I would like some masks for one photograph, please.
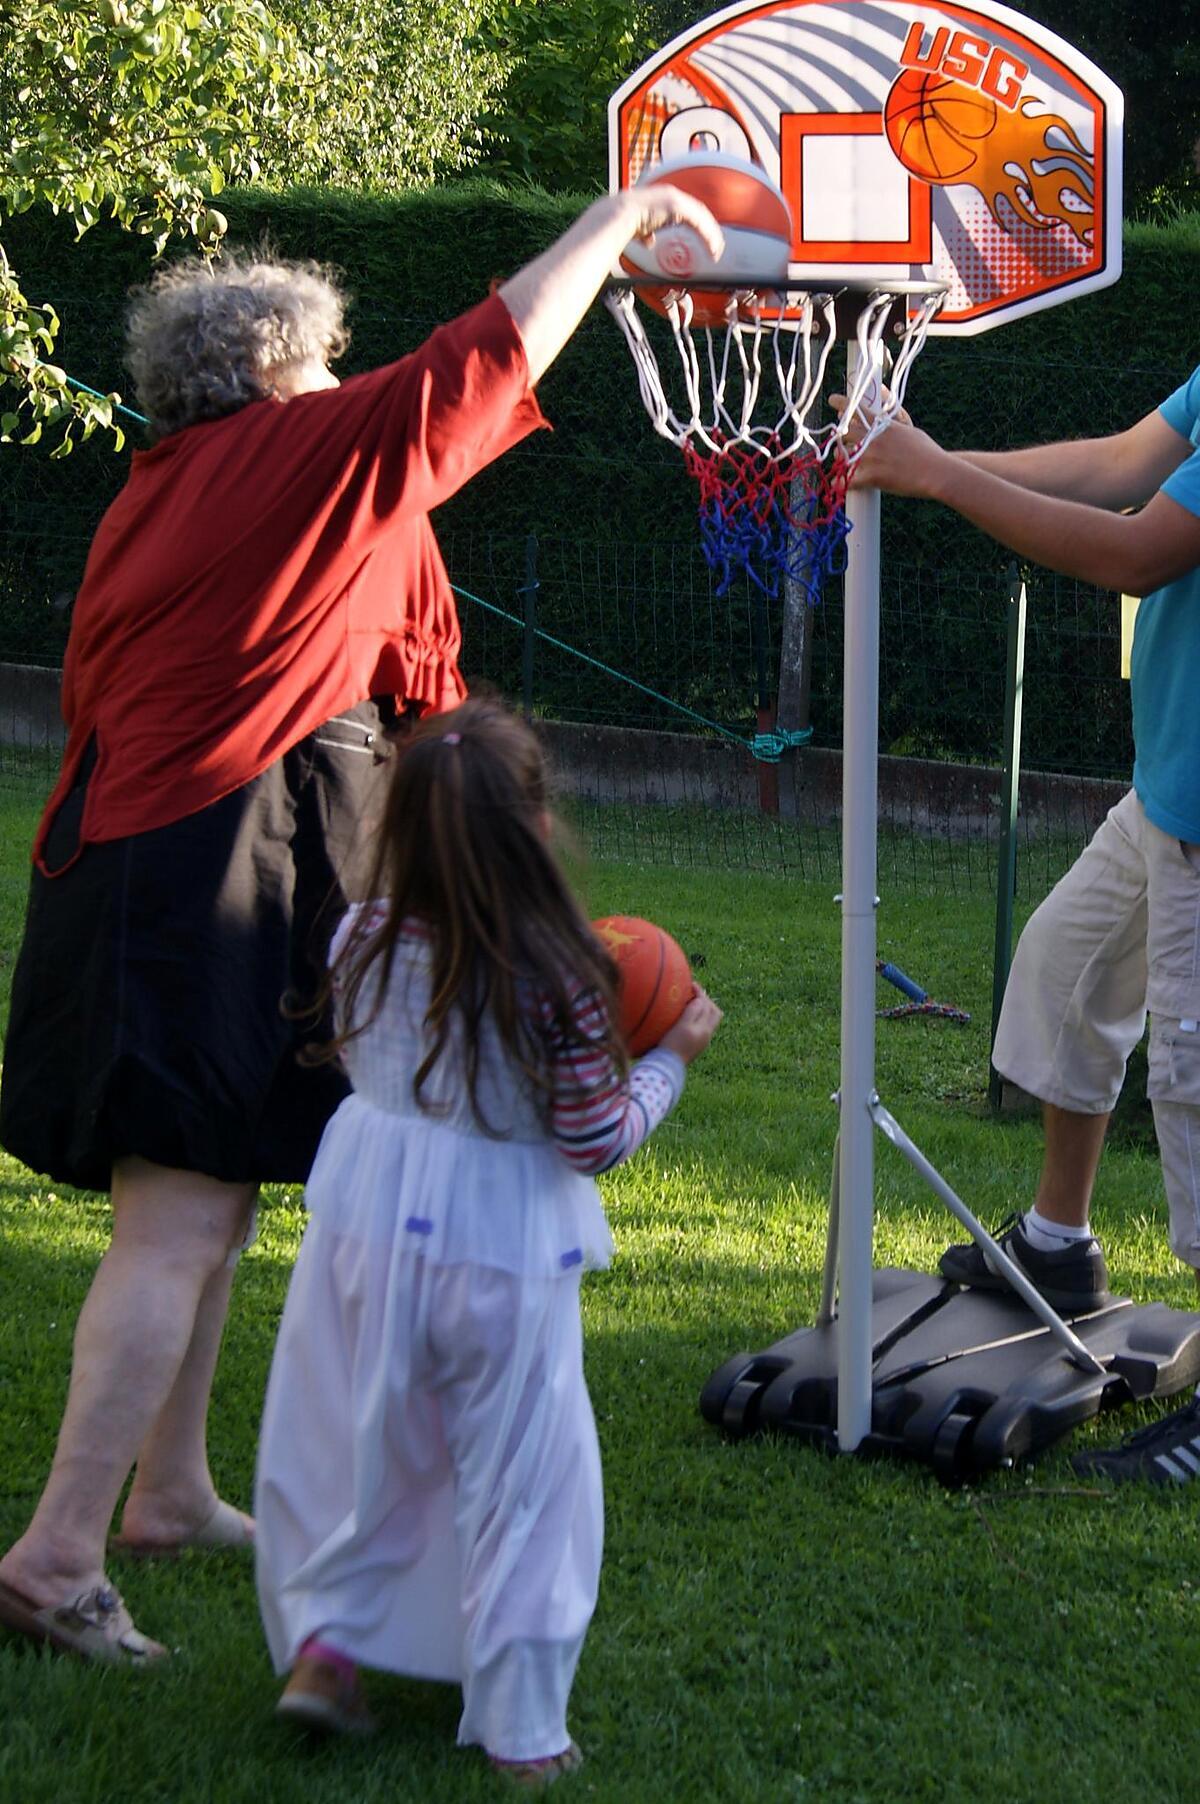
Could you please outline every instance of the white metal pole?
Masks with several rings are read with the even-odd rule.
[[[840,1099],[838,1369],[838,1447],[851,1453],[869,1431],[871,1422],[874,1153],[872,1109],[875,1088],[876,886],[880,521],[880,497],[876,490],[851,491],[846,502],[850,528],[845,590],[843,773],[842,969],[841,976],[842,1033]],[[860,351],[852,339],[848,353],[848,393],[853,389]]]

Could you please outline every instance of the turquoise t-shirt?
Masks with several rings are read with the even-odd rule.
[[[1199,568],[1143,598],[1137,613],[1131,662],[1131,681],[1135,752],[1134,787],[1149,819],[1164,832],[1183,840],[1200,843],[1200,572]],[[1161,489],[1179,505],[1200,518],[1200,419],[1200,373],[1199,369],[1161,405],[1160,414],[1173,429],[1193,444],[1193,453],[1164,482]]]

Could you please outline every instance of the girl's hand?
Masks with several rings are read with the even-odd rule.
[[[705,1050],[723,1019],[723,1012],[698,985],[695,994],[675,1024],[663,1037],[659,1044],[682,1059],[686,1066]]]

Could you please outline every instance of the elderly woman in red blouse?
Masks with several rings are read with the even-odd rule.
[[[36,838],[27,927],[15,977],[0,1104],[0,1141],[27,1164],[63,1183],[112,1191],[113,1235],[78,1319],[69,1397],[49,1478],[28,1529],[0,1560],[0,1623],[96,1660],[146,1662],[166,1651],[139,1631],[105,1572],[105,1541],[123,1483],[134,1469],[118,1540],[131,1551],[253,1544],[253,1521],[216,1495],[205,1452],[208,1400],[239,1249],[247,1242],[262,1181],[301,1182],[344,1085],[336,1071],[297,1063],[298,1024],[282,999],[313,995],[331,930],[352,889],[351,852],[397,717],[452,707],[463,697],[457,617],[428,512],[544,421],[531,388],[565,344],[627,241],[682,219],[720,252],[719,230],[705,208],[669,187],[653,186],[596,201],[551,249],[401,362],[340,382],[328,367],[345,345],[340,296],[316,266],[222,259],[212,271],[188,263],[166,271],[131,307],[129,361],[153,437],[97,531],[76,605],[64,671],[65,763]]]

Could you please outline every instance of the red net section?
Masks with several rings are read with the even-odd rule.
[[[701,544],[707,562],[717,577],[717,594],[725,594],[738,574],[744,572],[769,595],[776,595],[788,576],[803,585],[810,605],[818,603],[826,578],[844,569],[849,526],[844,505],[850,470],[840,444],[824,457],[815,449],[780,457],[777,446],[730,443],[711,451],[691,442],[683,447],[684,464],[699,486]]]

